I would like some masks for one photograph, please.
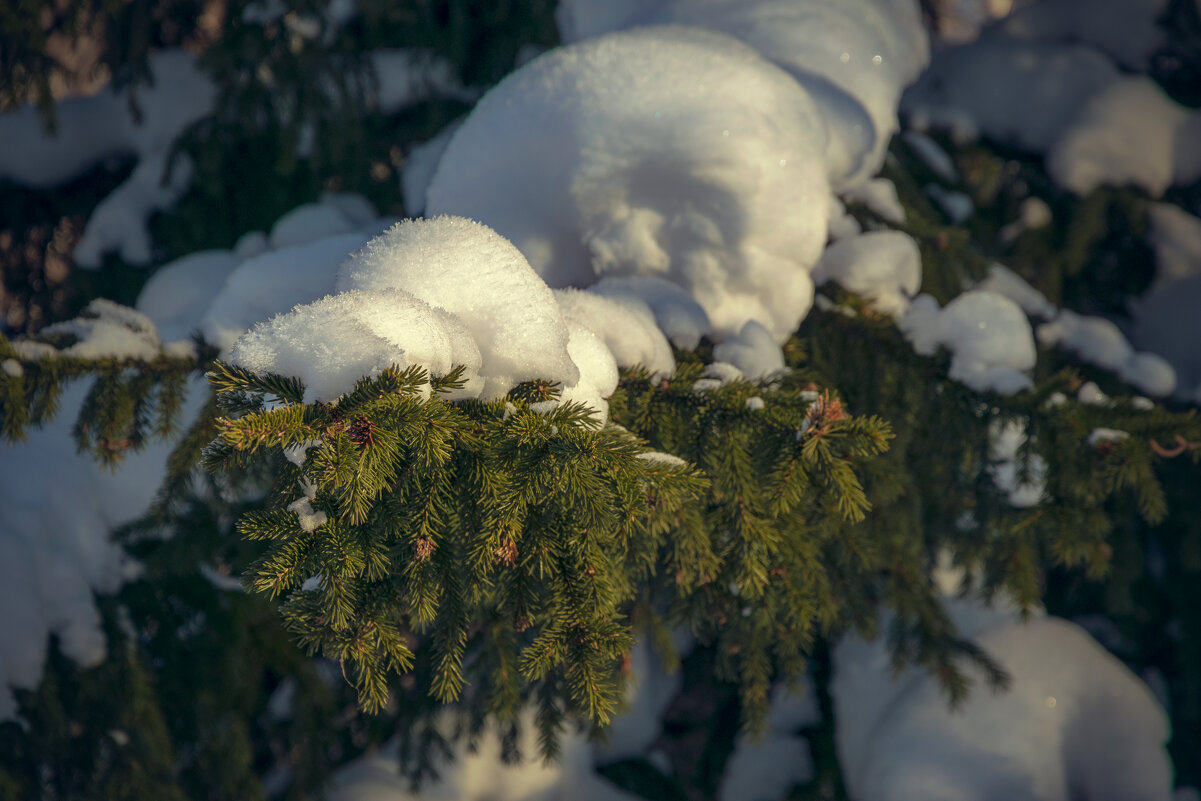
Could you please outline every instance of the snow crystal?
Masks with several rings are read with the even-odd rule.
[[[682,349],[691,350],[696,348],[701,338],[712,334],[712,326],[705,310],[682,289],[669,281],[651,276],[606,277],[590,287],[588,291],[595,294],[617,299],[629,299],[645,303],[651,310],[655,317],[656,324],[672,343]]]
[[[566,321],[580,323],[601,339],[612,353],[618,365],[624,367],[642,365],[654,376],[670,375],[675,369],[675,361],[670,345],[656,324],[653,313],[647,304],[640,299],[632,297],[610,297],[584,290],[564,289],[554,293]]]
[[[375,377],[390,366],[422,365],[435,375],[445,375],[456,363],[468,366],[468,377],[480,368],[481,356],[470,333],[455,316],[398,289],[380,289],[372,291],[353,290],[324,298],[258,324],[239,338],[230,350],[230,363],[252,371],[299,377],[306,386],[304,402],[331,401],[350,391],[361,376]]]
[[[976,286],[977,289],[1005,296],[1016,303],[1029,315],[1050,320],[1056,316],[1057,310],[1044,295],[1007,267],[998,263],[993,263],[986,278]]]
[[[1075,353],[1087,362],[1112,371],[1124,380],[1149,395],[1160,397],[1170,394],[1176,388],[1176,374],[1169,362],[1153,353],[1138,353],[1114,323],[1101,317],[1083,316],[1065,309],[1052,321],[1038,327],[1038,341],[1044,345],[1057,345]]]
[[[899,231],[876,231],[840,240],[829,247],[813,271],[813,279],[817,284],[832,279],[844,288],[869,300],[878,311],[896,317],[903,315],[909,306],[909,299],[918,293],[922,277],[920,250],[911,237]]]
[[[1108,801],[1168,798],[1172,772],[1163,744],[1169,734],[1166,716],[1144,684],[1075,625],[1055,617],[1019,623],[1013,614],[989,610],[976,602],[971,602],[978,617],[974,630],[960,629],[1001,664],[1013,680],[1010,690],[994,695],[978,680],[963,706],[952,711],[936,677],[911,671],[895,682],[883,638],[868,644],[850,638],[835,648],[833,693],[838,749],[850,795],[855,798],[924,801],[936,799],[1038,798],[1044,801],[1066,801],[1077,797]]]
[[[957,297],[941,310],[933,298],[927,295],[918,295],[898,325],[919,354],[932,355],[940,345],[952,350],[950,377],[977,391],[993,391],[1010,394],[1029,388],[1032,381],[1022,372],[1034,368],[1036,357],[1033,335],[1028,320],[1018,305],[1004,296],[973,289]]]
[[[717,363],[728,363],[748,378],[756,380],[769,378],[773,375],[784,370],[786,366],[783,352],[768,330],[758,322],[751,320],[744,325],[737,335],[728,337],[714,348],[713,357]]]
[[[388,287],[402,289],[457,316],[473,335],[483,357],[482,375],[488,382],[483,395],[487,399],[501,396],[522,380],[547,379],[573,387],[580,375],[568,354],[567,327],[553,294],[513,245],[486,226],[464,218],[440,217],[436,219],[403,221],[374,239],[345,261],[338,273],[336,288],[370,290]]]
[[[292,248],[266,252],[257,257],[248,259],[233,271],[201,321],[201,329],[206,339],[224,351],[251,326],[272,316],[285,312],[297,304],[309,303],[322,297],[332,291],[337,266],[351,252],[365,243],[367,238],[360,234],[347,234]]]
[[[678,284],[704,309],[719,335],[735,334],[747,320],[759,320],[780,341],[793,331],[812,301],[812,288],[807,275],[825,243],[829,200],[824,163],[825,125],[811,99],[789,76],[734,39],[690,28],[648,28],[618,33],[548,52],[504,79],[480,101],[451,140],[428,189],[426,213],[453,213],[479,219],[510,239],[551,287],[587,286],[606,276],[653,275]]]
[[[1016,508],[1028,508],[1038,505],[1044,495],[1047,464],[1044,458],[1036,453],[1030,455],[1026,468],[1026,481],[1019,481],[1019,465],[1017,459],[1019,449],[1027,442],[1025,421],[1010,420],[1005,422],[995,421],[989,427],[989,453],[992,464],[989,470],[998,489],[1007,494],[1010,505]]]

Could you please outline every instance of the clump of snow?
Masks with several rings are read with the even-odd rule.
[[[1029,388],[1032,384],[1025,372],[1033,368],[1036,361],[1033,333],[1023,310],[1009,298],[991,292],[972,290],[962,294],[940,309],[936,300],[927,295],[919,295],[897,324],[919,354],[931,355],[941,346],[951,350],[950,377],[977,391],[991,391],[1010,394]]]
[[[845,0],[838,4],[814,0],[662,0],[640,4],[640,9],[598,14],[592,8],[594,0],[569,0],[561,4],[561,14],[570,22],[579,15],[590,16],[587,35],[639,25],[672,24],[694,26],[734,36],[789,72],[815,100],[830,132],[824,152],[831,180],[837,188],[850,188],[879,171],[888,140],[897,128],[896,110],[901,91],[925,65],[930,52],[916,3],[911,0]],[[564,38],[570,40],[577,31],[563,28]]]
[[[846,191],[845,195],[847,199],[862,202],[872,211],[883,219],[897,224],[904,223],[906,219],[906,212],[898,197],[896,188],[892,181],[885,178],[875,178],[853,187]]]
[[[171,207],[179,200],[191,185],[193,166],[190,158],[182,154],[173,164],[169,162],[168,151],[164,149],[145,155],[126,181],[101,201],[93,210],[74,252],[74,258],[80,266],[94,268],[100,266],[104,252],[116,251],[129,264],[148,264],[152,259],[152,246],[147,220],[154,213]]]
[[[831,279],[847,290],[863,296],[880,312],[895,317],[901,317],[908,309],[910,300],[919,290],[922,278],[921,257],[917,244],[910,236],[898,231],[875,231],[837,241],[826,250],[813,272],[813,280],[818,284]]]
[[[1114,372],[1124,380],[1151,396],[1160,397],[1171,394],[1176,387],[1176,373],[1169,361],[1153,353],[1138,353],[1114,323],[1101,317],[1083,316],[1065,309],[1052,321],[1038,327],[1038,341],[1045,346],[1059,345],[1073,352],[1086,361]]]
[[[936,52],[929,69],[903,98],[902,108],[915,128],[946,127],[976,134],[1036,152],[1045,152],[1056,142],[1061,131],[1074,120],[1087,101],[1110,86],[1119,76],[1118,70],[1106,57],[1090,48],[989,36],[971,44],[949,47]]]
[[[1173,773],[1163,744],[1168,736],[1167,716],[1143,683],[1076,625],[1055,617],[1019,622],[1015,615],[971,601],[949,601],[961,630],[1002,665],[1013,681],[1010,690],[994,694],[978,680],[962,707],[951,710],[936,678],[911,670],[894,680],[884,637],[868,644],[850,637],[835,649],[833,683],[837,744],[850,796],[859,800],[926,801],[937,799],[1037,798],[1046,801],[1086,798],[1104,801],[1169,798]],[[975,614],[976,620],[965,627],[963,617]]]
[[[1047,172],[1061,185],[1080,194],[1086,194],[1102,184],[1115,185],[1131,184],[1142,188],[1155,197],[1175,183],[1187,183],[1201,176],[1189,161],[1176,159],[1180,137],[1194,137],[1197,131],[1191,120],[1201,112],[1192,112],[1171,100],[1150,78],[1140,77],[1122,77],[1091,98],[1074,117],[1047,155]],[[1181,143],[1180,148],[1201,148],[1201,144],[1194,141]]]
[[[1092,0],[1084,14],[1077,0],[1041,0],[1014,11],[1000,23],[999,29],[1009,36],[1022,38],[1088,44],[1108,54],[1125,67],[1146,72],[1152,55],[1166,43],[1166,31],[1157,21],[1167,8],[1167,0]]]
[[[390,366],[425,366],[433,375],[445,375],[456,363],[468,366],[468,377],[479,370],[482,360],[474,339],[457,317],[397,288],[371,291],[354,290],[329,296],[258,324],[235,342],[228,356],[231,363],[255,372],[299,377],[305,384],[305,402],[331,401],[351,390],[359,377],[374,377]]]
[[[836,196],[831,198],[830,218],[828,224],[828,235],[830,240],[834,241],[858,235],[862,232],[862,226],[852,214],[848,213],[841,199]]]
[[[656,324],[654,315],[649,306],[637,296],[609,297],[585,290],[564,289],[553,291],[560,309],[566,321],[577,323],[589,329],[604,342],[620,367],[642,365],[654,376],[670,375],[675,369],[675,361],[670,345]]]
[[[1150,225],[1149,242],[1155,250],[1156,262],[1156,274],[1154,287],[1159,287],[1169,282],[1201,273],[1201,219],[1186,212],[1178,206],[1162,203],[1150,204],[1148,215]]]
[[[316,497],[316,487],[306,478],[299,483],[302,491],[302,496],[292,503],[288,505],[287,510],[297,515],[299,525],[304,532],[312,533],[329,520],[325,512],[313,508],[312,502]]]
[[[1006,422],[994,421],[989,427],[989,444],[991,464],[990,472],[998,489],[1007,494],[1009,503],[1016,508],[1028,508],[1038,505],[1044,495],[1047,463],[1040,454],[1031,454],[1025,466],[1026,472],[1025,481],[1018,480],[1021,473],[1018,462],[1018,453],[1027,440],[1025,421],[1011,420]]]
[[[690,350],[696,348],[701,338],[713,334],[713,327],[704,308],[680,287],[666,280],[651,276],[605,277],[588,289],[591,293],[616,299],[625,299],[645,303],[652,311],[657,325],[672,343],[681,349]]]
[[[924,164],[940,178],[950,183],[957,183],[959,179],[959,174],[950,155],[931,137],[917,130],[906,130],[901,135],[902,141],[921,159]]]
[[[752,319],[746,323],[737,335],[726,338],[723,342],[715,347],[713,356],[717,363],[727,363],[734,366],[742,374],[751,379],[766,379],[786,368],[783,352],[767,328]]]
[[[998,233],[1000,241],[1004,244],[1010,244],[1025,232],[1042,228],[1050,224],[1053,219],[1053,214],[1049,205],[1039,197],[1031,196],[1022,201],[1019,211],[1019,217],[1002,227]]]
[[[5,610],[0,623],[0,720],[14,717],[18,708],[8,688],[34,689],[39,685],[49,635],[56,635],[64,653],[86,668],[105,659],[106,643],[92,593],[110,593],[137,576],[138,568],[110,538],[110,530],[136,519],[149,506],[163,476],[171,444],[155,442],[141,452],[128,452],[114,472],[98,466],[91,455],[78,453],[71,431],[73,415],[65,414],[46,426],[29,431],[25,442],[7,446],[4,459],[0,461],[0,501],[4,523],[0,527],[0,607]],[[67,387],[60,403],[65,410],[79,409],[90,386],[88,381],[79,381]],[[206,394],[200,381],[191,382],[182,416],[194,415]]]
[[[1146,295],[1131,302],[1133,323],[1130,332],[1133,343],[1138,347],[1162,356],[1175,370],[1177,377],[1177,389],[1181,394],[1192,395],[1201,385],[1201,348],[1197,348],[1197,310],[1201,301],[1201,273],[1176,280],[1152,288]]]
[[[1111,443],[1118,442],[1129,437],[1129,432],[1109,428],[1099,427],[1091,431],[1087,439],[1089,445],[1095,447],[1103,443]]]
[[[160,336],[164,341],[183,340],[199,327],[201,317],[221,290],[230,274],[242,261],[236,253],[222,250],[209,250],[189,254],[165,265],[153,274],[144,286],[138,298],[137,310],[154,320]]]
[[[961,225],[971,218],[975,212],[974,204],[969,195],[959,191],[947,189],[937,184],[930,183],[923,188],[926,194],[932,199],[939,209],[952,224]]]
[[[521,714],[521,736],[518,745],[524,758],[519,764],[504,764],[500,736],[490,728],[484,732],[475,748],[469,749],[463,740],[458,740],[452,759],[440,758],[435,764],[440,776],[424,783],[419,792],[413,792],[409,779],[400,773],[396,744],[392,742],[376,753],[366,755],[343,767],[334,775],[327,795],[332,801],[417,801],[421,799],[443,799],[450,801],[550,801],[569,798],[581,801],[635,801],[634,797],[624,793],[595,774],[592,768],[591,751],[583,734],[568,731],[561,735],[562,756],[558,761],[546,763],[537,758],[537,740],[533,712]],[[455,726],[447,714],[439,722],[438,727],[443,737],[453,740]]]
[[[810,306],[813,290],[807,275],[825,243],[830,191],[824,161],[825,127],[814,103],[793,79],[732,38],[693,29],[665,27],[620,32],[548,52],[507,77],[482,99],[450,141],[427,193],[427,212],[459,214],[480,220],[511,240],[551,287],[586,287],[607,276],[654,276],[677,284],[704,309],[719,338],[734,334],[751,318],[765,324],[779,342],[793,331]]]
[[[349,253],[365,244],[367,237],[357,233],[334,237],[291,248],[267,252],[245,261],[233,271],[201,320],[200,327],[206,339],[226,351],[242,333],[258,322],[287,311],[295,305],[314,301],[333,291],[336,269]]]
[[[579,378],[571,385],[564,385],[561,396],[561,402],[577,402],[586,404],[597,410],[601,421],[607,419],[608,407],[607,399],[616,390],[619,380],[617,365],[613,355],[602,340],[588,328],[578,322],[568,322],[569,337],[567,344],[567,352]]]
[[[76,338],[77,342],[57,352],[63,356],[91,359],[111,358],[150,361],[161,355],[162,349],[155,326],[147,316],[135,310],[104,299],[96,299],[91,302],[79,317],[45,327],[41,333],[47,336],[68,335]]]
[[[986,278],[975,287],[977,289],[1005,296],[1019,305],[1028,315],[1050,320],[1057,315],[1057,308],[1048,301],[1044,295],[1007,267],[998,263],[993,263]]]
[[[367,244],[340,267],[335,287],[338,291],[398,288],[457,316],[475,339],[483,358],[482,375],[488,382],[484,397],[499,397],[518,382],[542,377],[573,387],[580,376],[568,353],[567,327],[554,295],[512,244],[486,226],[464,218],[442,217],[401,222]]]
[[[1089,405],[1107,405],[1110,401],[1109,397],[1100,389],[1096,383],[1089,381],[1080,386],[1077,392],[1077,401],[1082,404]]]

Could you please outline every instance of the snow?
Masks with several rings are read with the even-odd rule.
[[[1018,461],[1019,450],[1027,441],[1025,421],[1016,420],[994,421],[989,427],[989,447],[991,464],[989,471],[997,488],[1007,494],[1010,505],[1016,508],[1029,508],[1039,504],[1044,495],[1047,466],[1046,460],[1039,454],[1031,454],[1025,466],[1027,480],[1019,482],[1020,468]]]
[[[567,351],[567,327],[554,295],[514,246],[485,225],[466,219],[443,216],[429,220],[404,221],[393,227],[346,260],[338,272],[336,290],[399,288],[458,317],[474,338],[484,359],[480,374],[489,382],[483,393],[486,398],[500,397],[518,382],[540,378],[574,386],[580,375]]]
[[[975,287],[978,289],[1005,296],[1019,305],[1028,315],[1050,320],[1057,315],[1057,308],[1048,301],[1044,295],[1007,267],[998,263],[993,263],[986,278]]]
[[[1036,360],[1033,334],[1026,316],[1017,304],[1002,295],[980,290],[972,290],[962,294],[940,309],[936,300],[927,295],[918,295],[904,316],[899,319],[898,325],[920,355],[933,355],[940,345],[951,350],[950,377],[977,391],[993,391],[1009,395],[1033,386],[1025,372],[1033,368]]]
[[[1110,86],[1118,77],[1118,70],[1104,55],[1085,47],[990,36],[970,44],[950,47],[935,52],[930,68],[905,95],[900,106],[914,128],[949,127],[963,135],[970,129],[979,135],[1036,152],[1047,152],[1056,141],[1061,131],[1072,122],[1089,99]]]
[[[1172,281],[1201,273],[1201,219],[1186,212],[1178,206],[1162,203],[1154,203],[1147,208],[1150,227],[1148,239],[1155,251],[1156,263],[1156,273],[1154,287],[1160,287]]]
[[[564,385],[560,399],[562,403],[575,402],[586,404],[599,412],[599,421],[603,422],[607,418],[608,406],[606,399],[616,390],[619,379],[617,364],[612,354],[599,337],[580,323],[568,322],[569,337],[566,350],[579,378],[571,385]]]
[[[630,653],[630,677],[627,687],[625,710],[614,718],[606,734],[607,742],[594,748],[598,765],[643,756],[660,734],[660,720],[668,705],[681,688],[681,676],[679,672],[667,673],[646,639],[640,639]],[[686,466],[685,462],[669,454],[654,452],[644,452],[638,456],[647,461],[675,468]]]
[[[303,245],[322,239],[352,232],[356,229],[337,209],[323,203],[308,203],[293,209],[278,219],[272,227],[269,237],[270,248],[274,250]]]
[[[206,339],[224,351],[245,331],[258,322],[287,311],[297,304],[308,303],[320,298],[332,291],[337,267],[349,253],[365,244],[367,237],[360,234],[346,234],[295,247],[266,252],[243,262],[232,272],[200,322],[200,328]]]
[[[1187,141],[1197,134],[1192,119],[1201,112],[1191,112],[1173,101],[1148,77],[1138,76],[1118,79],[1091,98],[1076,114],[1047,155],[1047,172],[1060,185],[1082,195],[1101,185],[1133,185],[1144,189],[1153,196],[1160,196],[1171,184],[1192,182],[1201,175],[1186,159],[1178,160],[1178,140],[1182,148],[1201,148],[1201,143]]]
[[[577,323],[587,328],[603,341],[621,367],[644,366],[653,376],[662,377],[675,372],[675,360],[670,345],[656,324],[654,314],[646,303],[636,296],[610,297],[583,290],[565,289],[553,291],[564,318],[570,323]]]
[[[331,401],[351,390],[361,376],[377,377],[387,367],[421,365],[435,375],[446,375],[455,364],[466,364],[469,376],[480,367],[481,358],[472,336],[455,315],[431,306],[411,294],[397,289],[379,289],[371,291],[354,290],[325,297],[256,325],[234,343],[229,355],[230,363],[260,373],[273,373],[300,378],[306,384],[304,402]]]
[[[813,280],[818,284],[830,280],[870,301],[875,309],[894,318],[900,318],[908,310],[910,299],[919,291],[922,275],[920,252],[915,240],[900,231],[875,231],[839,240],[828,248],[813,272]]]
[[[1143,683],[1074,624],[1052,617],[1020,623],[1014,614],[969,600],[947,602],[964,632],[1003,666],[1014,682],[1009,690],[995,695],[978,679],[965,703],[957,710],[950,709],[936,678],[910,669],[894,681],[883,637],[868,644],[850,637],[835,648],[833,695],[838,749],[850,796],[861,801],[925,801],[1036,797],[1041,801],[1163,799],[1170,797],[1172,771],[1163,745],[1168,736],[1167,716]]]
[[[1123,66],[1136,71],[1145,71],[1149,68],[1151,56],[1166,43],[1166,32],[1157,22],[1157,18],[1167,10],[1168,0],[1091,0],[1086,13],[1082,13],[1078,0],[1042,0],[1015,11],[1000,23],[999,29],[1011,37],[1088,44],[1108,54]]]
[[[1120,441],[1129,437],[1129,433],[1124,431],[1109,428],[1099,427],[1091,431],[1087,439],[1089,445],[1095,447],[1103,443],[1112,443]]]
[[[1175,371],[1169,361],[1153,353],[1138,353],[1115,324],[1105,318],[1080,315],[1065,309],[1052,321],[1039,326],[1038,337],[1040,344],[1047,346],[1057,345],[1073,352],[1085,361],[1114,372],[1124,380],[1148,395],[1160,397],[1173,393],[1177,383]]]
[[[71,432],[75,410],[81,407],[90,382],[77,381],[67,387],[60,402],[65,412],[43,428],[30,430],[26,442],[6,446],[5,457],[0,463],[0,506],[4,511],[0,534],[0,608],[6,610],[0,621],[0,721],[16,716],[16,705],[7,688],[35,689],[40,682],[48,635],[56,634],[63,652],[85,668],[100,663],[106,655],[106,646],[92,592],[111,593],[138,574],[138,568],[109,537],[110,530],[138,518],[150,504],[164,474],[170,444],[155,442],[141,452],[128,452],[115,472],[98,466],[91,455],[78,453]],[[182,419],[192,419],[206,395],[202,382],[192,381]]]
[[[1197,346],[1197,309],[1201,301],[1201,273],[1176,280],[1152,288],[1146,295],[1131,302],[1132,323],[1130,334],[1134,345],[1163,357],[1175,370],[1177,377],[1176,387],[1181,394],[1190,395],[1201,385],[1201,350]]]
[[[786,369],[783,352],[768,330],[758,322],[751,320],[746,323],[738,334],[727,338],[714,348],[713,356],[716,364],[728,363],[746,377],[752,379],[767,379]]]
[[[193,166],[190,158],[183,154],[172,164],[166,148],[144,156],[127,179],[94,208],[74,252],[75,262],[84,268],[100,267],[104,253],[115,251],[129,264],[148,264],[153,258],[151,238],[146,222],[153,213],[172,207],[191,186]]]
[[[144,286],[137,300],[137,309],[154,320],[161,338],[166,341],[181,340],[199,328],[201,316],[221,290],[230,273],[242,262],[238,254],[223,250],[208,250],[189,254],[167,264],[155,272]]]
[[[506,77],[479,102],[450,141],[427,193],[427,214],[454,213],[482,221],[513,242],[551,287],[585,287],[606,276],[653,276],[673,282],[703,307],[719,339],[737,333],[748,320],[759,320],[780,342],[791,333],[809,308],[813,291],[807,275],[825,243],[829,201],[824,161],[825,128],[812,99],[788,76],[733,39],[698,30],[668,27],[621,32],[551,51]]]
[[[896,187],[890,180],[883,178],[875,178],[853,187],[845,193],[846,199],[862,202],[872,211],[885,220],[897,224],[904,223],[906,219],[906,212],[898,197]]]
[[[637,8],[620,4],[611,10],[599,11],[594,0],[568,0],[560,4],[560,27],[566,41],[637,25],[672,24],[694,26],[734,36],[790,73],[813,98],[830,131],[825,152],[831,182],[841,189],[858,185],[879,171],[889,138],[897,128],[896,109],[901,91],[925,65],[930,52],[916,3],[911,0],[845,0],[837,4],[812,0],[651,0]]]
[[[313,509],[312,502],[316,496],[316,487],[306,478],[298,482],[303,495],[292,503],[288,505],[287,510],[297,515],[299,525],[303,531],[310,533],[314,532],[328,521],[328,517],[325,512]]]
[[[906,130],[901,135],[902,140],[921,160],[924,164],[940,178],[950,183],[957,183],[959,179],[959,174],[950,155],[933,139],[927,135],[917,130]]]
[[[656,324],[672,343],[681,349],[690,350],[696,348],[702,337],[712,335],[713,329],[706,311],[681,288],[669,281],[651,276],[605,277],[588,289],[592,293],[616,299],[627,299],[644,303],[650,308],[655,317]]]
[[[491,728],[485,729],[475,749],[468,749],[461,739],[456,745],[453,761],[442,758],[436,763],[440,776],[423,784],[419,793],[412,792],[409,780],[399,773],[396,743],[391,741],[379,752],[363,756],[340,769],[334,776],[328,792],[329,801],[463,801],[636,801],[633,797],[607,783],[593,772],[589,748],[583,735],[569,730],[562,734],[562,758],[548,765],[537,758],[537,743],[533,712],[527,711],[521,715],[521,735],[518,744],[525,759],[517,765],[507,765],[502,761],[500,736]],[[437,726],[444,737],[453,737],[454,725],[445,714]]]
[[[153,322],[144,314],[104,299],[96,299],[91,302],[79,317],[48,326],[40,332],[46,336],[68,335],[77,339],[74,343],[58,351],[61,356],[89,359],[109,358],[127,360],[150,361],[161,355],[161,345]]]

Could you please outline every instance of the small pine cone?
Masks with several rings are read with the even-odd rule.
[[[373,445],[373,433],[376,428],[376,424],[365,416],[360,415],[355,420],[350,427],[348,431],[348,435],[352,442],[361,447],[367,448]]]
[[[494,551],[494,555],[498,561],[508,566],[514,565],[518,556],[518,550],[517,545],[512,539],[506,538],[498,545]]]
[[[415,540],[415,551],[418,561],[424,562],[431,556],[435,549],[435,543],[431,538],[422,536]]]

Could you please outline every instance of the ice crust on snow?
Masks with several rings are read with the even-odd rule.
[[[676,283],[704,309],[719,338],[736,333],[749,319],[759,320],[779,341],[791,333],[813,300],[808,272],[824,246],[830,192],[824,166],[825,129],[814,102],[792,78],[732,38],[695,29],[667,27],[625,31],[550,51],[508,76],[481,100],[450,141],[427,193],[427,214],[451,213],[478,219],[512,241],[551,287],[586,287],[604,277],[653,276]]]
[[[1012,394],[1033,386],[1025,372],[1033,368],[1036,360],[1033,332],[1023,311],[1015,302],[999,294],[972,289],[956,297],[942,309],[930,295],[919,295],[897,324],[919,354],[932,355],[941,346],[951,350],[950,376],[975,390]]]
[[[905,233],[897,231],[875,231],[839,240],[828,247],[812,274],[816,284],[832,279],[844,288],[868,299],[877,310],[896,318],[901,317],[909,307],[910,299],[919,291],[922,275],[920,251],[915,241]]]
[[[1116,801],[1170,798],[1173,773],[1164,746],[1168,733],[1167,716],[1145,685],[1076,625],[1054,617],[1022,623],[1012,611],[987,608],[975,600],[951,601],[947,603],[962,631],[1000,663],[1013,679],[1010,690],[995,695],[978,679],[962,708],[950,710],[937,679],[910,669],[894,680],[884,637],[868,643],[850,637],[837,646],[834,656],[835,670],[831,691],[835,703],[836,739],[850,796],[860,801],[963,801],[998,798],[1037,798],[1041,801],[1069,801],[1074,798]]]

